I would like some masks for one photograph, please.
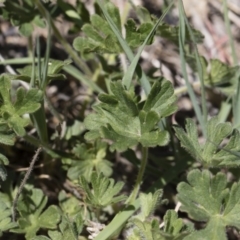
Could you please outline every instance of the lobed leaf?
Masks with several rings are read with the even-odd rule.
[[[73,45],[76,50],[82,53],[89,53],[94,52],[102,54],[105,53],[119,53],[123,51],[118,39],[112,30],[107,21],[97,14],[93,14],[90,19],[91,24],[88,23],[84,25],[82,29],[86,36],[87,37],[78,37],[74,40]],[[126,41],[129,46],[133,48],[139,47],[144,41],[150,32],[153,26],[153,23],[143,23],[138,28],[136,24],[133,19],[129,19],[125,25],[126,31]],[[120,33],[122,32],[121,21],[119,10],[115,5],[109,2],[105,4],[106,10],[116,27]],[[152,37],[148,43],[148,44],[152,42]]]
[[[118,182],[115,184],[113,179],[110,179],[106,177],[104,177],[102,173],[98,174],[95,172],[93,172],[91,177],[91,181],[92,191],[91,189],[85,178],[82,176],[79,177],[79,183],[81,187],[82,187],[86,194],[86,202],[90,204],[94,207],[105,207],[111,204],[113,204],[124,200],[127,198],[123,195],[121,195],[117,196],[123,187],[124,183],[122,182]]]
[[[202,171],[196,170],[192,170],[187,177],[188,183],[182,182],[177,186],[178,193],[177,197],[182,204],[181,211],[187,212],[191,218],[195,220],[195,221],[206,222],[207,226],[202,230],[191,233],[186,239],[220,239],[222,240],[227,239],[225,229],[228,225],[240,229],[240,214],[240,183],[234,183],[231,188],[227,188],[227,181],[226,177],[223,173],[219,173],[215,176],[211,176],[211,173],[207,170]]]
[[[12,102],[11,97],[10,88],[11,90],[11,82],[9,78],[5,75],[0,75],[0,102],[1,100],[0,109],[0,135],[2,135],[0,142],[12,145],[14,140],[14,134],[21,136],[25,135],[25,131],[24,127],[28,126],[29,120],[22,117],[22,115],[35,112],[40,106],[40,102],[42,98],[42,91],[35,89],[31,89],[26,92],[22,87],[17,90],[15,102]]]
[[[204,143],[200,144],[198,140],[197,128],[196,125],[192,119],[187,119],[186,124],[186,131],[178,127],[174,127],[177,136],[180,141],[182,147],[186,149],[195,159],[199,161],[203,164],[211,167],[232,166],[238,166],[240,163],[239,159],[240,155],[238,152],[240,151],[240,136],[238,130],[233,131],[230,123],[220,123],[217,117],[212,117],[207,123],[207,137]],[[224,139],[230,136],[229,142],[223,147],[219,147]]]
[[[73,150],[73,152],[77,159],[71,159],[71,165],[69,169],[67,174],[70,179],[74,180],[78,179],[79,175],[83,175],[86,179],[89,183],[90,182],[92,173],[95,171],[98,173],[103,173],[104,176],[109,177],[112,173],[112,163],[106,159],[105,160],[106,154],[106,149],[107,145],[106,143],[102,143],[98,141],[93,145],[95,146],[88,146],[85,144],[78,144]]]
[[[18,228],[11,231],[13,232],[20,233],[24,233],[27,240],[35,237],[37,232],[40,228],[53,229],[57,228],[57,224],[61,218],[60,213],[57,207],[52,205],[47,208],[44,212],[43,210],[47,203],[47,198],[40,189],[34,188],[30,190],[30,194],[24,194],[24,199],[18,203],[18,209],[20,216],[18,220]]]
[[[110,84],[112,94],[100,94],[99,99],[101,102],[93,107],[96,113],[88,115],[84,121],[86,128],[90,130],[84,137],[88,140],[93,140],[99,138],[105,138],[111,140],[112,144],[110,150],[115,150],[123,151],[134,146],[139,143],[146,147],[153,147],[159,145],[161,146],[166,145],[169,139],[169,134],[165,131],[161,131],[157,126],[157,124],[161,118],[169,115],[176,111],[175,98],[171,83],[163,79],[154,83],[150,93],[144,103],[138,103],[135,95],[130,91],[125,90],[120,81],[114,82]]]

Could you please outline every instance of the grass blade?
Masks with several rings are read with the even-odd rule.
[[[188,77],[186,67],[186,63],[184,51],[185,33],[186,35],[185,23],[185,19],[183,15],[184,13],[183,9],[182,2],[183,1],[179,0],[179,47],[180,55],[181,65],[183,76],[185,80],[189,95],[195,112],[198,120],[201,126],[204,136],[206,136],[206,130],[204,122],[202,117],[202,113],[197,101],[197,99],[192,87],[188,79]]]
[[[127,43],[122,36],[117,27],[113,21],[104,7],[104,4],[99,0],[97,0],[97,2],[102,11],[112,30],[115,34],[118,39],[119,42],[128,58],[130,62],[132,62],[134,58],[134,55],[131,49],[128,45]],[[136,72],[140,80],[140,82],[146,94],[147,94],[150,92],[151,86],[147,78],[147,77],[140,67],[139,67]],[[164,12],[159,20],[160,21],[162,21],[173,5],[174,3],[174,1],[172,1],[169,5],[165,12]]]
[[[152,29],[151,31],[146,38],[144,42],[139,49],[137,54],[133,59],[127,71],[124,75],[123,79],[122,80],[123,85],[128,89],[130,88],[131,82],[136,68],[140,57],[143,50],[149,40],[155,32],[157,28],[162,21],[162,16],[156,23]]]

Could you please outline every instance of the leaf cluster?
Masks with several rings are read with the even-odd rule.
[[[93,145],[86,144],[82,143],[83,144],[77,144],[73,149],[73,153],[77,159],[70,159],[71,165],[69,169],[67,174],[70,179],[73,180],[77,180],[79,176],[80,175],[84,176],[87,181],[90,182],[91,176],[94,171],[98,173],[103,173],[104,176],[109,177],[112,173],[112,163],[106,159],[107,144],[103,142],[99,141],[95,141],[97,142]]]
[[[214,87],[223,93],[227,95],[232,95],[235,93],[236,87],[235,75],[239,72],[239,66],[237,66],[231,67],[217,59],[210,59],[209,63],[203,56],[202,56],[201,55],[200,60],[202,67],[202,71],[204,83],[208,86],[212,86]],[[196,70],[197,72],[196,61],[191,57],[187,56],[187,59],[189,64],[195,72]]]
[[[177,186],[178,193],[177,197],[182,204],[181,211],[187,212],[193,220],[201,222],[206,222],[207,224],[203,230],[195,231],[185,238],[187,240],[194,239],[198,240],[202,239],[223,240],[227,240],[225,229],[228,225],[240,229],[239,221],[240,222],[239,216],[240,206],[239,202],[240,196],[240,186],[239,182],[234,182],[230,189],[227,186],[227,179],[225,174],[219,173],[215,176],[211,176],[211,173],[207,170],[202,171],[198,170],[192,170],[187,177],[188,183],[182,182]]]
[[[22,88],[18,88],[16,93],[16,97],[15,101],[12,101],[11,90],[11,82],[8,76],[4,75],[0,75],[0,122],[1,138],[0,142],[9,145],[13,145],[14,141],[14,135],[23,136],[25,135],[25,131],[24,127],[25,127],[29,124],[29,120],[23,117],[24,114],[31,113],[35,112],[40,106],[40,102],[42,98],[42,92],[37,89],[31,89],[27,91]]]
[[[221,123],[217,117],[212,117],[207,123],[206,130],[206,138],[204,143],[200,144],[198,138],[197,126],[192,119],[186,119],[186,132],[182,129],[178,127],[174,127],[177,136],[180,141],[182,147],[184,147],[195,159],[199,161],[204,165],[210,167],[221,167],[225,166],[230,167],[234,167],[239,166],[240,162],[239,161],[240,141],[240,134],[237,129],[233,129],[230,123]],[[222,141],[229,136],[229,140],[225,146],[220,148]]]
[[[37,231],[41,228],[50,229],[56,229],[57,225],[61,218],[60,212],[57,206],[53,205],[49,206],[45,211],[44,209],[47,203],[47,197],[43,194],[42,190],[35,188],[24,189],[28,192],[23,195],[23,199],[19,201],[17,209],[20,216],[17,221],[18,227],[10,231],[17,233],[25,233],[26,240],[30,239],[29,240],[36,236]]]
[[[87,37],[77,37],[74,41],[73,45],[76,50],[82,53],[89,53],[93,52],[102,54],[103,53],[119,53],[123,51],[116,36],[110,27],[107,21],[101,16],[97,14],[93,14],[90,18],[91,23],[84,24],[82,30]],[[128,19],[125,25],[126,33],[126,41],[129,47],[135,48],[140,46],[148,35],[153,27],[153,23],[146,22],[139,25],[138,27],[133,19]],[[106,10],[115,24],[119,32],[122,33],[122,25],[119,10],[115,5],[109,2],[105,4]],[[151,43],[152,39],[148,42]]]
[[[122,195],[117,196],[122,189],[124,185],[124,183],[119,181],[115,184],[114,180],[106,177],[104,177],[102,173],[98,174],[95,172],[93,172],[91,177],[91,181],[90,186],[88,183],[86,179],[82,176],[79,177],[79,183],[86,195],[85,200],[85,202],[95,208],[100,208],[122,201],[126,199],[126,196]]]
[[[162,200],[163,190],[158,190],[153,193],[149,193],[147,194],[141,193],[139,197],[140,203],[140,212],[129,220],[128,227],[128,233],[127,240],[136,240],[140,239],[143,240],[147,239],[152,240],[181,240],[191,232],[190,227],[185,226],[182,219],[179,219],[176,212],[172,210],[167,211],[164,217],[164,229],[160,231],[159,224],[160,226],[159,220],[152,217],[156,208],[160,205],[165,203],[167,201]]]
[[[30,36],[32,32],[34,29],[34,25],[43,28],[45,27],[45,23],[43,19],[39,16],[38,11],[38,10],[35,6],[34,1],[30,0],[18,0],[16,1],[5,1],[4,3],[4,7],[0,8],[0,13],[3,18],[7,20],[10,20],[13,25],[15,26],[19,26],[19,31],[22,35],[26,36]]]
[[[126,91],[120,81],[115,82],[111,82],[110,86],[112,94],[100,94],[99,97],[100,103],[93,107],[96,113],[89,114],[84,121],[86,128],[90,130],[84,137],[88,140],[92,140],[100,138],[105,138],[110,140],[113,142],[109,150],[114,150],[123,151],[139,143],[146,147],[162,146],[167,144],[169,140],[169,135],[167,131],[163,131],[158,128],[157,123],[164,117],[166,117],[176,111],[174,91],[171,83],[163,79],[154,83],[150,92],[146,100],[139,103],[133,91]]]

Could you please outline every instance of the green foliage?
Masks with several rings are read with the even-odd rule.
[[[239,71],[239,66],[237,66],[231,67],[217,59],[211,59],[208,64],[206,59],[202,56],[200,59],[202,65],[204,82],[207,86],[213,86],[215,87],[222,92],[227,95],[233,95],[236,89],[236,84],[235,77],[236,75]],[[196,64],[194,59],[190,58],[189,61],[190,66],[196,71]]]
[[[19,88],[16,93],[16,100],[13,102],[11,99],[11,82],[9,78],[5,75],[1,75],[0,78],[0,130],[3,130],[3,134],[1,134],[1,143],[12,145],[14,140],[14,134],[21,136],[25,136],[25,131],[24,127],[26,127],[29,123],[28,119],[21,117],[25,114],[35,112],[40,106],[40,102],[42,98],[42,91],[35,89],[30,89],[29,91],[25,91],[23,88]],[[11,134],[7,135],[7,133],[8,132]],[[11,133],[12,130],[15,133]]]
[[[120,45],[116,36],[111,29],[107,21],[97,14],[93,14],[90,19],[91,23],[85,24],[82,29],[86,36],[87,37],[77,37],[74,41],[73,45],[76,50],[82,53],[89,53],[93,52],[102,54],[103,53],[119,53],[123,51]],[[140,46],[144,41],[150,32],[154,25],[156,21],[151,17],[147,9],[142,7],[138,7],[137,10],[138,17],[142,20],[145,19],[138,27],[136,23],[133,19],[128,19],[125,24],[126,35],[125,39],[130,48],[136,48]],[[156,32],[156,34],[173,42],[178,45],[178,27],[173,27],[168,25],[164,23],[159,26]],[[120,33],[122,32],[120,14],[118,8],[109,2],[105,4],[106,10],[110,16],[117,27]],[[193,30],[196,40],[198,43],[202,42],[203,38],[202,34],[199,31]],[[186,41],[190,42],[190,35],[187,30],[186,37]],[[148,42],[148,44],[151,44],[153,40],[153,36]]]
[[[2,154],[0,154],[0,177],[2,181],[5,181],[7,177],[7,172],[4,166],[4,165],[8,165],[9,163],[9,159],[8,161],[7,157]]]
[[[178,46],[179,44],[179,39],[178,41],[179,35],[179,26],[172,26],[168,25],[165,23],[164,23],[160,25],[157,30],[156,35],[158,35],[172,42]],[[194,29],[192,29],[196,42],[197,43],[202,43],[204,38],[204,37],[201,32],[198,31]],[[185,39],[186,43],[191,43],[192,41],[190,34],[188,29],[186,29],[186,34]]]
[[[130,227],[128,231],[129,233],[127,239],[130,240],[139,240],[137,239],[146,240],[180,240],[189,234],[190,227],[189,230],[184,224],[182,219],[178,219],[176,211],[170,210],[167,211],[164,217],[164,221],[165,225],[163,231],[159,229],[159,220],[152,218],[152,216],[157,206],[161,204],[165,203],[165,201],[161,201],[163,192],[161,190],[157,190],[154,194],[150,193],[146,194],[141,193],[139,198],[140,200],[140,209],[141,207],[140,213],[130,219],[129,224]]]
[[[26,36],[30,36],[32,32],[34,29],[34,25],[44,28],[45,27],[45,23],[43,19],[38,15],[38,9],[35,8],[35,3],[31,0],[19,0],[15,1],[5,1],[4,3],[4,7],[0,9],[0,14],[5,20],[9,19],[14,26],[19,26],[19,31],[22,35]]]
[[[60,231],[48,231],[48,236],[50,237],[42,236],[37,236],[32,239],[35,240],[74,240],[78,239],[78,237],[80,234],[82,230],[83,225],[83,221],[81,217],[81,215],[77,215],[76,219],[72,222],[65,216],[62,217],[62,220],[59,226]]]
[[[140,196],[140,207],[141,209],[139,214],[130,219],[129,223],[130,229],[128,230],[130,234],[128,235],[127,239],[130,240],[141,239],[158,240],[162,239],[160,235],[159,222],[157,219],[150,219],[153,214],[157,206],[161,203],[162,195],[163,194],[162,190],[157,190],[154,194],[150,193],[146,194],[141,193]]]
[[[58,199],[60,204],[60,208],[61,208],[63,213],[65,214],[70,218],[75,218],[76,216],[77,215],[82,212],[82,208],[79,204],[79,200],[72,196],[69,197],[64,190],[59,193]]]
[[[236,171],[228,184],[226,174],[217,173],[213,177],[209,171],[192,170],[187,177],[188,182],[178,183],[178,199],[181,203],[181,211],[186,212],[182,220],[174,210],[166,210],[162,223],[154,214],[157,207],[166,202],[162,200],[163,190],[158,190],[153,193],[139,193],[142,182],[146,184],[156,181],[148,191],[162,187],[168,183],[177,184],[182,173],[195,167],[193,158],[202,163],[204,168],[221,168],[238,167],[240,163],[240,133],[228,123],[221,123],[216,116],[205,122],[200,119],[207,119],[206,104],[202,101],[203,117],[190,86],[188,90],[201,126],[205,126],[200,132],[192,119],[188,119],[185,130],[175,126],[176,135],[184,149],[178,149],[169,121],[165,119],[177,110],[176,98],[172,84],[163,78],[159,80],[149,78],[138,65],[141,54],[146,44],[151,44],[155,35],[172,42],[179,48],[184,78],[189,85],[185,61],[196,71],[200,72],[202,64],[202,100],[204,100],[204,83],[207,88],[215,87],[231,98],[234,94],[234,107],[232,121],[237,126],[236,111],[240,93],[237,78],[239,74],[239,67],[231,67],[216,59],[207,62],[205,58],[191,55],[192,47],[203,41],[203,34],[191,28],[179,1],[179,26],[170,26],[162,21],[176,1],[164,2],[164,11],[160,18],[153,17],[146,8],[127,4],[121,17],[119,9],[108,0],[96,0],[92,10],[94,14],[90,15],[84,2],[80,0],[74,1],[74,5],[64,0],[20,0],[12,1],[0,0],[0,14],[4,20],[9,20],[13,26],[17,26],[21,34],[29,37],[29,53],[34,55],[35,49],[31,49],[34,26],[45,27],[47,21],[49,32],[44,60],[38,58],[38,63],[17,70],[17,75],[5,74],[0,76],[0,144],[9,145],[1,148],[0,163],[1,190],[0,195],[0,237],[15,238],[14,233],[25,235],[26,240],[70,240],[85,239],[88,231],[91,237],[97,240],[118,239],[122,228],[127,228],[126,235],[127,240],[170,240],[227,239],[226,228],[230,227],[240,229],[240,182],[232,183],[240,176]],[[46,119],[43,97],[43,92],[51,81],[65,79],[62,69],[91,88],[86,90],[78,119],[71,119],[73,125],[62,129],[61,138],[59,132],[48,138],[48,133],[53,132],[54,119]],[[17,188],[19,167],[25,167],[25,164],[12,162],[12,158],[17,157],[15,151],[20,147],[21,153],[28,148],[20,141],[14,146],[17,135],[40,147],[57,157],[61,157],[62,162],[53,162],[44,151],[40,168],[29,167],[34,171],[34,180],[38,179],[36,186],[44,186],[44,192],[32,185],[25,186],[19,198],[15,199]],[[77,55],[55,26],[56,17],[60,15],[73,26],[69,33],[80,34],[74,41],[73,46],[83,57],[94,53],[103,55],[93,58],[85,64]],[[140,167],[133,192],[129,191],[129,174],[124,168],[113,174],[113,167],[118,166],[107,160],[108,146],[111,151],[118,151],[111,155],[111,160],[121,164],[126,160]],[[69,55],[81,68],[69,67],[70,61],[48,60],[51,55],[51,35],[57,39]],[[20,87],[15,93],[11,88],[11,80],[20,80],[30,83],[30,87],[38,87],[41,91],[33,88],[27,91]],[[124,52],[130,62],[127,70],[124,74],[118,63],[118,56],[103,53],[118,54]],[[133,82],[135,72],[146,95],[141,98],[135,92]],[[40,140],[26,133],[25,129],[29,122],[29,113],[32,121],[32,133],[36,130]],[[125,183],[109,178],[112,174],[116,179],[120,177],[126,181],[126,191],[130,196],[126,202],[120,205],[127,197],[121,193]],[[50,112],[62,122],[61,117],[46,99]],[[188,219],[201,223],[202,229],[196,231]],[[165,146],[159,160],[159,148],[149,151],[149,147]],[[43,49],[37,40],[37,56],[41,58]],[[59,202],[54,205],[48,204],[46,193],[53,196],[52,201]],[[14,201],[17,206],[17,212],[10,212]],[[137,21],[128,18],[134,10]],[[92,92],[101,92],[96,102]],[[16,174],[11,175],[5,171],[11,167]],[[47,185],[42,178],[47,176],[51,184]],[[16,215],[16,222],[11,221],[11,214]],[[131,150],[132,155],[118,153]],[[93,103],[94,114],[88,110]],[[89,142],[85,143],[83,139],[83,133]],[[199,138],[203,132],[206,141]],[[136,55],[131,51],[139,47]],[[185,148],[192,156],[186,155]],[[9,158],[5,157],[2,153],[6,153]]]
[[[109,177],[112,173],[112,163],[106,159],[105,158],[106,156],[107,144],[99,141],[97,141],[94,146],[90,146],[86,144],[77,144],[77,145],[73,150],[74,155],[78,158],[77,160],[71,159],[71,166],[68,170],[68,177],[72,180],[77,180],[79,176],[80,175],[84,176],[87,181],[90,182],[93,171],[95,171],[98,173],[103,173],[104,176]]]
[[[104,177],[102,173],[98,174],[95,172],[93,172],[91,178],[91,184],[92,190],[90,187],[86,179],[82,176],[79,177],[79,183],[80,185],[83,189],[86,195],[85,202],[95,208],[105,207],[111,204],[113,204],[124,200],[127,198],[123,195],[121,195],[117,196],[123,187],[124,183],[119,181],[115,184],[113,179],[110,179],[106,177]]]
[[[83,222],[82,213],[80,212],[81,208],[79,207],[79,203],[74,197],[68,198],[64,192],[62,191],[59,195],[59,200],[61,203],[60,205],[62,209],[64,214],[62,215],[61,222],[58,226],[59,230],[49,230],[48,232],[48,236],[50,237],[42,236],[37,236],[32,239],[34,240],[63,240],[67,239],[68,240],[76,240],[82,231],[83,226]]]
[[[132,90],[126,92],[120,81],[110,83],[111,90],[113,94],[100,94],[98,99],[102,102],[93,107],[96,113],[91,114],[86,117],[85,122],[86,128],[90,130],[84,137],[88,140],[93,140],[99,138],[105,138],[110,140],[114,143],[110,146],[110,150],[115,150],[123,151],[140,143],[145,147],[163,146],[167,144],[169,140],[169,135],[167,131],[162,131],[156,126],[160,119],[169,115],[176,111],[175,98],[172,85],[169,81],[162,79],[160,81],[156,81],[153,85],[150,93],[145,102],[138,102],[136,97]]]
[[[60,72],[64,66],[69,65],[71,62],[71,60],[67,60],[63,61],[58,60],[50,59],[48,63],[47,80],[48,83],[53,80],[62,80],[66,79],[65,75],[60,73]],[[20,80],[24,81],[29,82],[31,81],[32,73],[32,64],[21,69],[17,69],[17,71],[20,73],[17,75],[12,75],[8,74],[7,77],[8,75],[11,79],[12,80]],[[39,71],[35,71],[35,80],[37,84],[43,76],[39,76]],[[36,64],[35,69],[37,69],[40,67],[37,65]]]
[[[0,213],[1,211],[0,220],[0,237],[1,237],[3,232],[8,230],[11,229],[15,228],[17,225],[17,223],[13,223],[11,220],[11,210],[4,200],[5,199],[1,199],[0,202]]]
[[[133,217],[143,221],[144,221],[149,218],[154,214],[156,207],[160,205],[161,204],[165,203],[165,201],[162,201],[163,190],[158,190],[153,193],[155,194],[150,193],[146,194],[142,193],[140,193],[139,200],[140,200],[141,210],[139,214]]]
[[[207,137],[204,143],[200,144],[198,140],[197,126],[192,119],[187,119],[186,124],[186,132],[182,129],[178,127],[174,127],[177,136],[180,141],[182,147],[184,147],[195,159],[199,161],[204,165],[211,167],[216,167],[229,166],[227,167],[235,166],[239,166],[240,162],[239,161],[240,141],[240,134],[238,130],[233,131],[232,127],[230,123],[220,123],[217,117],[212,117],[207,123]],[[222,142],[225,138],[231,136],[227,144],[223,148],[219,148]]]
[[[10,231],[17,233],[25,233],[26,240],[30,239],[29,240],[36,236],[37,231],[41,228],[48,229],[56,229],[57,225],[61,218],[60,212],[57,206],[53,205],[49,206],[45,211],[44,209],[47,203],[47,198],[40,189],[32,188],[27,189],[28,193],[25,193],[23,198],[18,204],[18,211],[20,216],[17,222],[19,227]]]
[[[194,219],[195,221],[206,222],[207,224],[203,230],[193,232],[189,236],[185,238],[186,240],[195,239],[202,239],[223,240],[227,239],[225,229],[228,225],[240,229],[239,221],[240,209],[239,199],[240,197],[240,183],[233,183],[232,188],[227,188],[227,178],[223,173],[219,173],[215,176],[211,177],[211,173],[207,170],[202,171],[196,170],[192,170],[187,177],[188,183],[182,182],[178,185],[178,200],[182,203],[181,210],[188,213],[190,218]]]
[[[179,240],[183,239],[193,231],[193,224],[189,224],[188,226],[185,225],[182,219],[178,218],[177,213],[173,210],[168,210],[164,216],[164,229],[165,230],[161,231],[161,235],[167,240]]]
[[[91,24],[88,23],[84,25],[82,29],[86,36],[87,37],[77,37],[74,41],[73,45],[76,50],[85,53],[89,53],[93,52],[100,53],[119,53],[123,51],[120,45],[116,36],[111,29],[107,21],[97,14],[93,14],[90,19],[91,20]],[[126,31],[126,40],[129,46],[135,48],[140,46],[144,41],[147,36],[150,32],[154,24],[147,22],[149,23],[144,23],[137,27],[133,19],[129,19],[125,25]],[[119,10],[116,6],[109,2],[104,5],[108,13],[117,27],[120,33],[122,32],[121,22]]]

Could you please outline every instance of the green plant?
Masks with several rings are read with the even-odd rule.
[[[87,239],[104,240],[121,238],[131,240],[150,240],[229,239],[228,233],[235,234],[235,229],[240,230],[239,221],[239,159],[240,153],[239,114],[239,66],[230,66],[216,58],[208,60],[200,52],[197,44],[203,44],[203,34],[190,26],[181,0],[177,3],[165,1],[160,19],[153,15],[144,7],[135,5],[130,1],[123,6],[122,13],[110,0],[97,0],[90,8],[94,13],[90,13],[87,6],[79,0],[74,4],[61,0],[55,1],[30,0],[14,1],[0,1],[0,15],[14,26],[18,27],[20,33],[28,37],[28,58],[8,60],[1,64],[31,64],[17,69],[17,74],[0,74],[0,177],[1,181],[0,198],[0,235],[3,239],[24,237],[28,240],[68,240]],[[176,82],[172,82],[161,76],[155,77],[155,69],[150,68],[145,71],[139,60],[146,45],[150,46],[159,36],[174,45],[174,51],[178,51],[181,68],[177,79],[185,78],[185,85],[180,90],[175,88]],[[197,119],[187,119],[183,127],[171,124],[178,116],[178,93],[188,93]],[[219,93],[222,106],[228,105],[227,111],[223,108],[219,110],[218,116],[208,112],[210,101],[207,97],[209,92]],[[61,15],[63,22],[71,25],[66,34],[81,33],[73,41],[73,48],[58,29],[56,23]],[[46,29],[47,37],[45,53],[39,38],[33,39],[33,33],[36,25]],[[179,19],[178,25],[172,26],[163,21],[173,8],[178,9]],[[60,46],[72,60],[52,59],[54,47]],[[225,19],[229,37],[231,34],[226,1],[224,1]],[[32,157],[33,145],[38,148],[28,168],[26,162]],[[231,47],[235,65],[237,64],[233,41]],[[201,101],[193,89],[200,86]],[[189,68],[197,81],[191,84]],[[85,87],[83,92],[75,81],[76,79]],[[69,87],[77,96],[68,96]],[[25,89],[16,84],[24,82]],[[175,210],[171,209],[176,204]]]

